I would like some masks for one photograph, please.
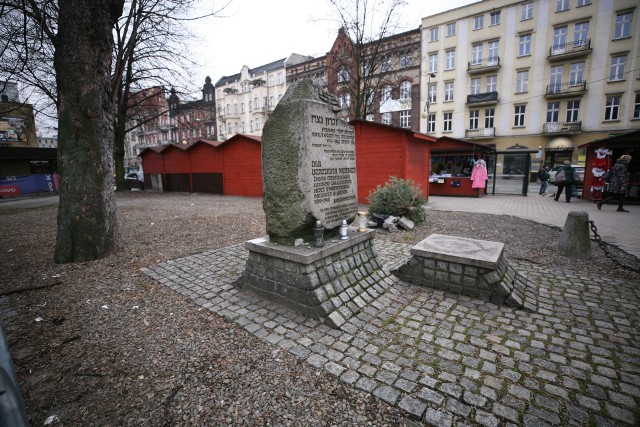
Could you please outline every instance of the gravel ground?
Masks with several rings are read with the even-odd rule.
[[[135,192],[117,194],[119,225],[123,243],[121,251],[105,259],[86,263],[56,265],[53,261],[57,207],[0,211],[1,292],[42,285],[52,286],[2,297],[11,308],[0,312],[33,427],[44,424],[48,417],[51,425],[95,426],[251,425],[300,426],[353,425],[399,426],[404,416],[401,411],[345,385],[323,372],[285,353],[148,278],[138,269],[166,260],[242,242],[265,234],[261,199],[196,194]],[[554,247],[561,230],[508,216],[429,211],[427,221],[411,232],[386,233],[381,231],[376,238],[414,245],[432,232],[505,242],[509,258],[637,282],[638,274],[616,267],[594,243],[590,262],[572,260],[556,255]],[[639,269],[640,260],[613,247],[610,252],[621,262]]]

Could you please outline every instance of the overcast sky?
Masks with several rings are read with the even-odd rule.
[[[195,75],[200,87],[207,75],[211,77],[214,84],[222,77],[239,73],[243,65],[254,68],[284,58],[293,53],[317,57],[326,54],[336,37],[340,24],[336,19],[335,8],[326,0],[233,0],[225,12],[226,17],[213,19],[206,25],[199,27],[197,31],[205,40],[192,49],[203,65]],[[478,1],[479,0],[407,0],[407,5],[401,9],[403,18],[403,31],[418,28],[423,17],[435,14]]]

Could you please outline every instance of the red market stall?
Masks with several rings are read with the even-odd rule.
[[[625,203],[634,204],[640,204],[640,130],[635,130],[606,138],[595,140],[581,146],[581,148],[586,148],[585,177],[583,195],[583,199],[595,202],[603,199],[606,192],[606,184],[603,178],[604,173],[623,155],[629,154],[632,158],[628,168],[630,176],[628,194]]]
[[[378,185],[384,185],[392,175],[407,180],[412,180],[423,192],[426,199],[429,195],[429,177],[428,173],[429,161],[429,145],[437,140],[433,137],[403,128],[362,120],[354,120],[349,123],[354,127],[355,132],[358,204],[369,204],[368,196],[371,191],[376,189]]]
[[[163,147],[149,147],[142,151],[140,155],[145,176],[145,187],[158,191],[205,192],[218,194],[261,197],[263,193],[262,186],[261,157],[261,137],[238,134],[228,140],[220,141],[199,140],[190,145],[173,144]]]
[[[440,137],[435,143],[430,146],[430,194],[438,196],[483,197],[486,193],[486,180],[483,187],[474,188],[474,184],[485,180],[483,176],[492,174],[490,159],[495,151],[492,147],[449,137]],[[478,158],[484,160],[484,174],[479,173],[480,167],[475,168],[475,162]]]

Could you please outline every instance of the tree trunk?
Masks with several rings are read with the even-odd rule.
[[[54,59],[58,94],[59,133],[58,144],[58,163],[60,175],[60,196],[55,261],[59,263],[94,260],[106,256],[116,249],[119,239],[113,183],[113,106],[110,94],[110,72],[113,39],[112,30],[123,9],[124,0],[59,0],[58,35]]]

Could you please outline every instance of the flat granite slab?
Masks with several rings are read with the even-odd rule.
[[[490,269],[496,269],[504,248],[504,244],[499,242],[487,241],[460,237],[437,234],[432,234],[411,248],[411,254],[422,257],[468,265]]]
[[[347,248],[374,237],[375,233],[374,229],[368,229],[364,232],[357,232],[355,227],[349,227],[347,240],[334,239],[325,241],[325,246],[320,248],[313,247],[313,244],[306,244],[298,246],[292,246],[271,242],[267,236],[251,240],[245,242],[245,248],[251,251],[303,264],[309,264],[337,253]]]

